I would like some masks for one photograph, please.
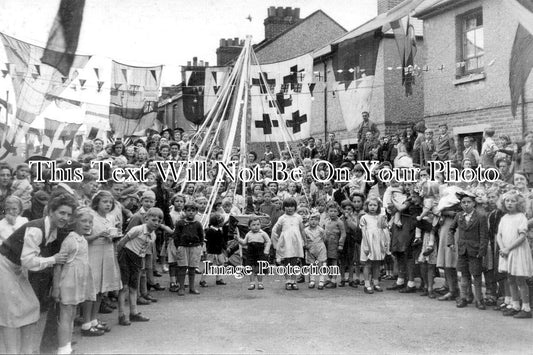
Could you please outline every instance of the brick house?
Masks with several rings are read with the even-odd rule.
[[[426,63],[429,70],[424,76],[424,118],[428,127],[436,128],[439,122],[446,122],[462,150],[462,138],[466,135],[475,136],[480,150],[483,130],[492,127],[499,134],[508,134],[513,141],[521,139],[526,132],[533,129],[533,117],[527,113],[533,106],[533,81],[530,76],[525,88],[526,101],[519,103],[517,115],[513,118],[510,107],[509,68],[510,57],[518,22],[507,10],[502,0],[456,1],[442,0],[433,5],[418,7],[416,16],[424,21],[424,44],[426,55]]]
[[[397,45],[392,30],[383,32],[382,28],[390,22],[386,13],[402,2],[401,0],[378,0],[378,16],[351,31],[314,52],[314,69],[317,83],[315,89],[319,94],[315,95],[313,106],[312,116],[314,121],[312,135],[325,140],[329,132],[336,133],[336,138],[343,145],[351,146],[357,143],[357,129],[348,131],[341,110],[341,105],[339,101],[339,83],[351,76],[355,79],[359,79],[362,75],[374,75],[374,81],[370,105],[370,120],[376,123],[382,134],[396,133],[400,130],[409,126],[423,118],[424,88],[424,83],[421,77],[415,76],[412,95],[406,97],[404,89],[402,85],[401,62]],[[347,68],[340,68],[335,66],[336,59],[339,55],[339,47],[347,43],[355,43],[355,50],[353,54],[355,67],[349,69],[349,73],[345,73]],[[411,19],[415,31],[417,47],[417,53],[413,63],[419,67],[423,67],[425,54],[424,55],[422,24],[418,19]],[[362,121],[360,113],[353,118],[358,122]],[[343,70],[342,76],[337,72]]]

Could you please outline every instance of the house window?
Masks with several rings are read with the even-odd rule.
[[[481,8],[465,14],[460,17],[461,39],[461,59],[458,74],[460,76],[475,73],[479,73],[483,71],[484,63],[484,46],[483,17],[482,10]]]

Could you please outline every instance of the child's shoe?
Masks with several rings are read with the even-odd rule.
[[[475,301],[475,307],[480,310],[486,310],[486,307],[483,301]]]
[[[462,298],[460,298],[457,302],[456,307],[459,308],[463,308],[467,307],[468,303],[466,299]]]
[[[201,280],[199,283],[200,287],[208,287],[207,282],[205,280]]]
[[[356,281],[351,281],[349,284],[350,287],[354,288],[358,288],[359,282],[359,280],[354,280]]]
[[[256,284],[250,284],[248,288],[248,290],[254,290],[256,286],[254,285]],[[288,283],[287,285],[289,285]]]
[[[427,289],[424,289],[422,293],[421,292],[420,296],[424,296],[425,297],[429,295],[429,291],[428,293]]]
[[[176,283],[171,283],[169,289],[170,292],[178,292],[179,288],[178,284]]]
[[[383,292],[383,290],[379,285],[375,285],[374,287],[373,285],[373,290],[377,292]]]
[[[299,288],[297,284],[295,283],[294,283],[291,285],[293,291],[294,290],[299,290]]]
[[[221,280],[217,280],[216,283],[216,285],[226,285],[225,281]]]
[[[147,305],[151,304],[151,301],[148,300],[141,296],[137,298],[137,305]]]
[[[434,299],[438,296],[437,295],[433,290],[429,292],[428,291],[428,296],[430,299]]]
[[[199,295],[200,293],[198,290],[194,289],[190,289],[189,292],[191,294]]]
[[[320,281],[317,288],[319,289],[317,290],[323,290],[324,288],[324,283],[321,281]]]
[[[124,314],[120,316],[119,317],[119,325],[126,326],[132,325],[131,324],[131,322],[127,319],[125,315]]]
[[[179,287],[177,294],[178,292],[178,296],[183,296],[185,295],[184,288],[185,287]]]
[[[315,282],[313,281],[311,281],[308,286],[310,289],[311,289],[315,287]]]
[[[365,287],[364,290],[365,293],[369,294],[373,294],[374,292],[373,288],[369,286],[370,287]]]
[[[257,288],[259,289],[257,290],[264,290],[264,285],[261,283],[259,283]]]
[[[149,321],[149,318],[142,316],[140,312],[136,314],[130,314],[130,321],[133,322],[145,322]]]
[[[305,276],[303,275],[301,275],[297,277],[297,283],[305,283]]]
[[[532,318],[532,312],[530,311],[521,310],[521,311],[517,313],[512,317],[519,319],[523,319]]]
[[[514,316],[520,313],[520,310],[517,310],[513,308],[509,309],[505,309],[507,310],[503,311],[503,316]]]
[[[325,286],[325,288],[329,288],[328,289],[332,288],[336,288],[337,286],[338,285],[334,282],[330,281],[329,280]]]
[[[147,295],[143,295],[142,297],[151,302],[156,303],[157,301],[157,299],[153,297],[149,294],[145,294]]]

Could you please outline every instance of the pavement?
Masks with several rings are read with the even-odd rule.
[[[201,295],[186,294],[182,298],[168,291],[168,274],[159,279],[167,290],[151,293],[159,302],[137,308],[151,321],[127,326],[118,325],[117,312],[100,317],[113,327],[111,332],[96,338],[81,337],[76,327],[74,337],[76,354],[169,354],[173,353],[262,354],[329,354],[333,353],[354,354],[444,354],[448,353],[479,354],[533,354],[533,320],[504,317],[490,308],[482,312],[471,305],[463,309],[455,308],[455,302],[442,302],[415,294],[401,294],[396,291],[386,291],[369,295],[364,293],[362,287],[355,289],[350,287],[320,290],[307,288],[307,284],[299,284],[299,291],[286,291],[281,276],[266,276],[264,290],[247,290],[249,280],[226,277],[227,286],[215,285],[214,276],[208,277],[208,288],[199,288]],[[392,281],[381,283],[387,287]]]

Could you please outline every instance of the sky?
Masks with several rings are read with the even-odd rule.
[[[248,35],[252,35],[252,42],[257,43],[264,39],[264,20],[267,16],[268,6],[300,8],[300,17],[303,18],[320,9],[349,31],[357,27],[377,15],[377,0],[195,0],[86,0],[86,4],[78,49],[78,53],[102,56],[126,64],[140,66],[165,65],[162,81],[162,85],[176,84],[180,65],[184,65],[194,57],[209,62],[211,66],[216,64],[216,49],[221,38],[244,38]],[[44,47],[59,5],[60,0],[0,0],[0,31],[21,40]],[[246,19],[251,14],[252,22]]]

